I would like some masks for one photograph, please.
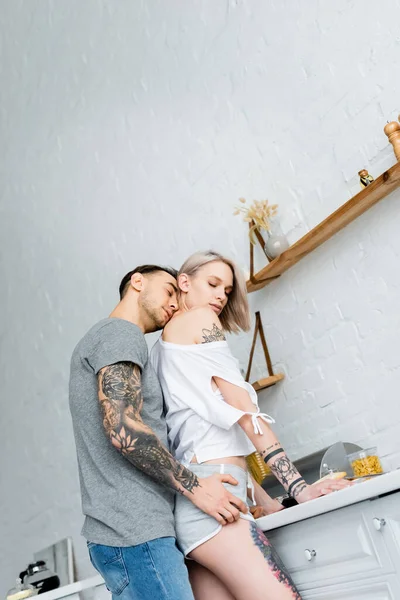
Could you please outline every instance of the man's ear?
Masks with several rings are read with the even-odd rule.
[[[144,282],[144,278],[142,274],[138,273],[134,273],[131,277],[130,281],[131,285],[135,290],[139,292],[143,290]]]
[[[188,292],[190,286],[189,277],[187,274],[183,273],[178,276],[178,277],[177,281],[179,290],[183,292]]]

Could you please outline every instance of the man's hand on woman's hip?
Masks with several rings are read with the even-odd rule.
[[[229,474],[221,474],[215,473],[208,477],[199,479],[199,485],[189,493],[183,494],[188,498],[200,509],[207,514],[213,517],[222,525],[238,520],[240,516],[240,512],[247,513],[248,509],[247,505],[224,487],[222,483],[227,483],[233,485],[237,485],[237,480]]]

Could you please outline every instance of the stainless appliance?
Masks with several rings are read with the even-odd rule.
[[[58,588],[60,584],[60,580],[58,576],[47,568],[45,561],[40,560],[33,563],[29,564],[26,570],[20,573],[19,577],[20,577],[24,584],[29,584],[38,590],[39,594]]]

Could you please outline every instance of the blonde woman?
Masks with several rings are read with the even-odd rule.
[[[200,478],[216,473],[229,473],[240,483],[236,487],[225,485],[243,500],[247,499],[249,483],[245,457],[256,449],[288,493],[300,503],[345,487],[348,483],[340,480],[308,485],[290,461],[270,426],[275,420],[259,410],[256,392],[243,378],[226,342],[225,333],[249,330],[250,320],[244,278],[232,261],[216,253],[209,251],[192,255],[183,265],[178,274],[179,307],[153,348],[151,358],[163,388],[170,445],[174,456]],[[176,529],[178,544],[190,562],[190,578],[196,600],[285,600],[301,598],[291,578],[263,533],[258,528],[251,513],[241,514],[241,518],[225,527],[221,524],[232,519],[231,514],[222,512],[216,519],[202,512],[183,496],[177,496],[175,511]],[[254,491],[255,501],[268,513],[282,508],[257,485]]]

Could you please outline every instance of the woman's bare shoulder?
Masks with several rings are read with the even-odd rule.
[[[221,324],[219,318],[211,308],[205,307],[196,307],[184,313],[174,316],[164,329],[163,337],[164,341],[169,341],[177,343],[202,343],[212,341],[216,341],[225,339],[223,333]]]
[[[225,338],[221,323],[216,313],[209,307],[201,307],[193,309],[190,321],[192,331],[195,338],[195,343],[205,343],[215,341],[223,341]]]

